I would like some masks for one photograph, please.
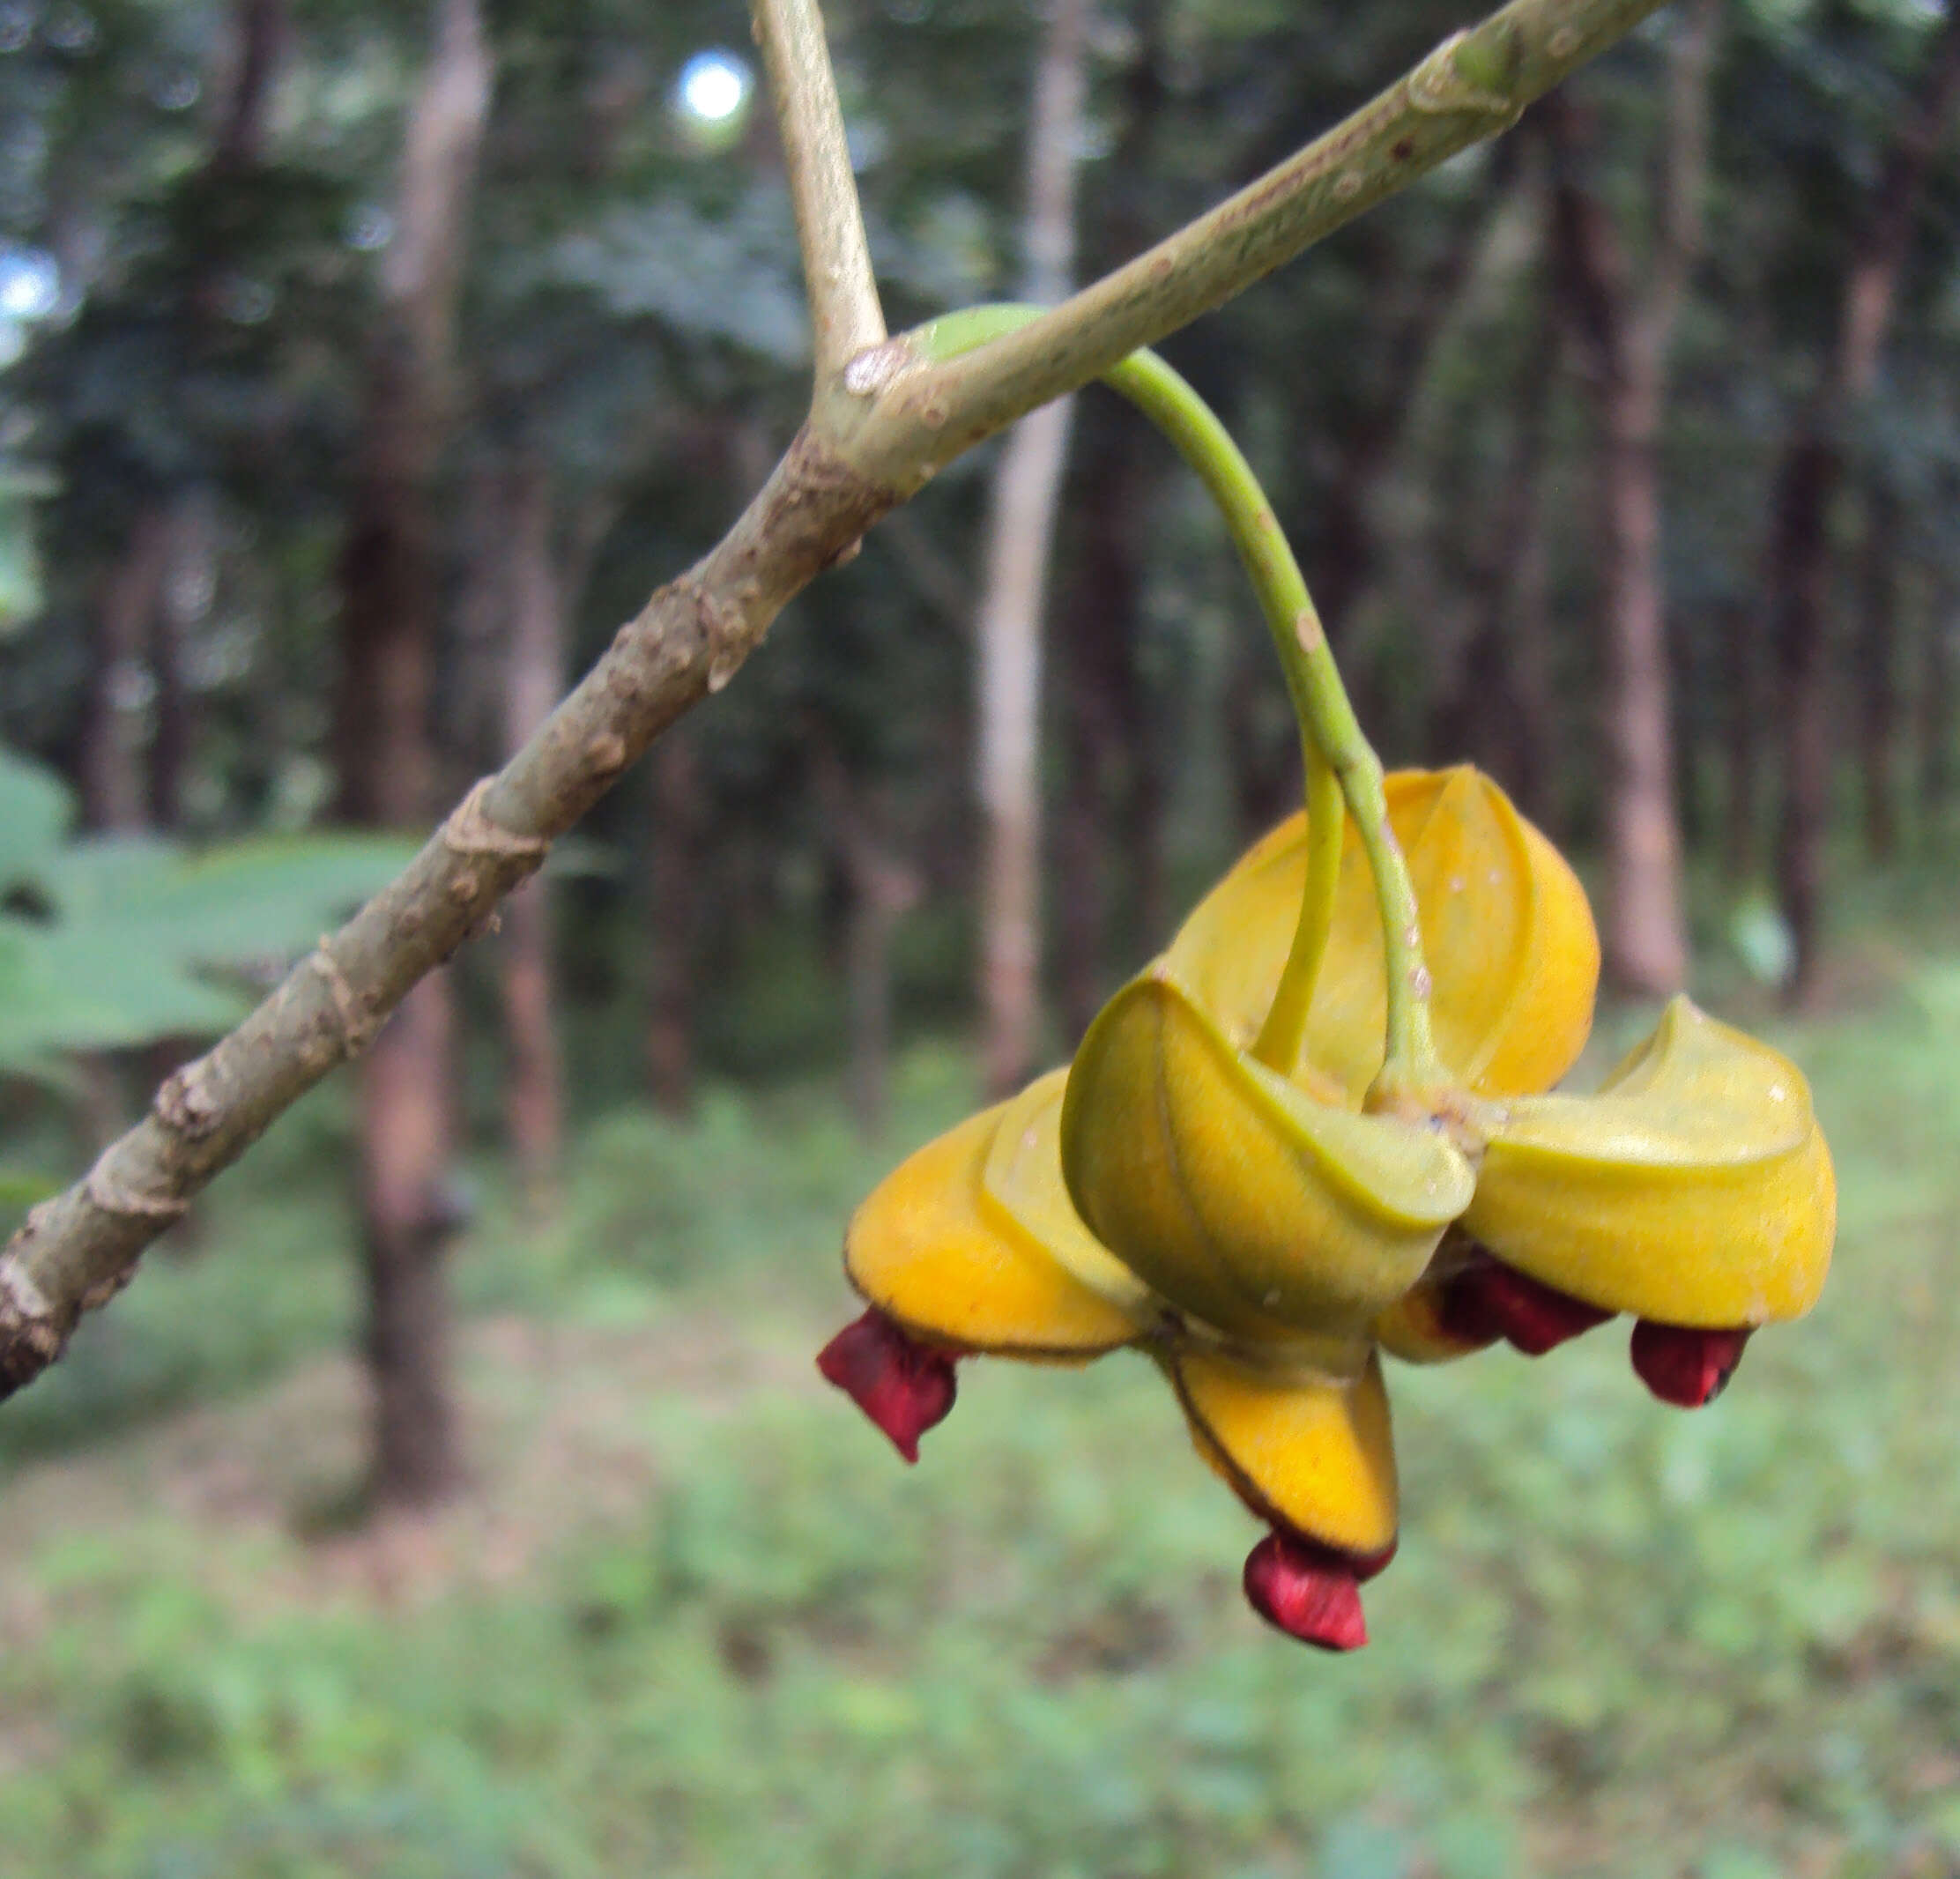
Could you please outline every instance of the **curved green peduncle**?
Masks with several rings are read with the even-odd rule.
[[[1148,416],[1199,477],[1220,510],[1258,596],[1282,666],[1301,733],[1308,816],[1307,871],[1299,917],[1274,999],[1251,1050],[1258,1062],[1289,1075],[1299,1060],[1313,990],[1331,928],[1346,806],[1370,866],[1382,925],[1387,980],[1385,1060],[1377,1088],[1423,1087],[1438,1074],[1429,1018],[1429,988],[1413,887],[1388,817],[1382,766],[1358,724],[1300,569],[1254,473],[1223,425],[1187,382],[1153,352],[1140,349],[1103,375],[1103,381]],[[906,341],[928,360],[948,359],[1028,322],[1042,309],[1003,303],[961,310],[915,329]]]

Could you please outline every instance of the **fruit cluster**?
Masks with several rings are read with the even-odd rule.
[[[1127,1345],[1151,1355],[1177,1393],[1198,1450],[1271,1531],[1245,1563],[1247,1597],[1281,1630],[1332,1650],[1366,1641],[1358,1585],[1389,1562],[1397,1540],[1397,1481],[1379,1353],[1417,1363],[1450,1359],[1503,1340],[1533,1355],[1619,1313],[1633,1317],[1633,1366],[1662,1399],[1694,1407],[1717,1393],[1756,1327],[1808,1311],[1828,1267],[1836,1214],[1832,1167],[1802,1076],[1784,1057],[1678,999],[1595,1096],[1548,1092],[1578,1058],[1591,1026],[1600,953],[1584,890],[1555,850],[1485,776],[1462,769],[1386,778],[1387,821],[1419,915],[1420,935],[1386,945],[1369,844],[1349,820],[1298,1037],[1274,1060],[1265,1035],[1310,888],[1307,818],[1297,815],[1251,850],[1200,903],[1165,953],[1104,1007],[1070,1066],[963,1123],[906,1161],[862,1204],[848,1230],[845,1268],[871,1309],[827,1347],[818,1363],[913,1460],[918,1437],[953,1407],[955,1360],[979,1354],[1077,1363]],[[1410,958],[1434,1038],[1413,1061],[1395,1058],[1390,976]]]

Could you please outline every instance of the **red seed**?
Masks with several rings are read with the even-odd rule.
[[[952,1352],[917,1341],[892,1319],[873,1308],[840,1332],[816,1357],[817,1369],[827,1380],[850,1396],[871,1421],[888,1437],[908,1464],[918,1460],[918,1437],[944,1419],[953,1407],[957,1388]]]
[[[1258,1543],[1246,1558],[1243,1584],[1248,1601],[1267,1622],[1296,1638],[1330,1652],[1348,1652],[1367,1644],[1367,1631],[1360,1597],[1356,1560],[1288,1534],[1274,1532]]]
[[[1615,1313],[1585,1303],[1493,1259],[1482,1259],[1457,1275],[1446,1288],[1440,1318],[1445,1331],[1469,1342],[1484,1343],[1502,1336],[1526,1355],[1541,1355],[1613,1317]]]
[[[1750,1332],[1748,1328],[1710,1330],[1675,1326],[1643,1319],[1637,1323],[1631,1339],[1632,1366],[1654,1395],[1665,1401],[1689,1408],[1702,1407],[1722,1392],[1739,1363]]]

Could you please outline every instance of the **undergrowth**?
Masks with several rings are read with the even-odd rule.
[[[1727,1878],[1960,1875],[1960,1411],[1956,1405],[1960,1020],[1906,996],[1782,1037],[1810,1072],[1843,1177],[1843,1228],[1834,1279],[1810,1321],[1758,1341],[1719,1404],[1687,1416],[1646,1397],[1611,1326],[1534,1364],[1505,1354],[1392,1378],[1405,1482],[1403,1552],[1368,1598],[1373,1644],[1351,1660],[1314,1656],[1260,1629],[1236,1589],[1252,1526],[1188,1450],[1170,1398],[1140,1361],[1120,1356],[1082,1372],[971,1366],[955,1413],[910,1473],[808,1369],[805,1354],[850,1310],[835,1259],[848,1206],[894,1151],[859,1145],[820,1085],[747,1096],[710,1089],[687,1125],[621,1111],[581,1133],[555,1223],[525,1230],[488,1168],[457,1280],[474,1318],[550,1328],[619,1365],[617,1419],[645,1474],[623,1519],[546,1518],[522,1572],[406,1600],[279,1593],[315,1549],[300,1503],[258,1521],[181,1509],[144,1474],[153,1420],[202,1404],[221,1452],[285,1378],[331,1361],[354,1327],[355,1281],[331,1152],[345,1124],[333,1095],[307,1107],[213,1196],[200,1244],[154,1264],[56,1373],[0,1415],[1,1495],[73,1491],[73,1516],[0,1538],[0,1845],[19,1879],[310,1879],[316,1875],[857,1875],[1504,1879],[1530,1873]],[[928,1134],[970,1100],[959,1057],[930,1048],[907,1057],[897,1091],[902,1137]],[[605,1374],[516,1370],[494,1343],[472,1358],[477,1394],[535,1412]],[[636,1341],[689,1362],[635,1370]]]

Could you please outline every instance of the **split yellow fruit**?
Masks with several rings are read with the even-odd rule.
[[[1800,1073],[1777,1051],[1676,998],[1654,1032],[1593,1096],[1543,1095],[1512,1099],[1490,1141],[1465,1227],[1503,1261],[1589,1303],[1682,1326],[1751,1327],[1801,1315],[1814,1303],[1827,1273],[1836,1223],[1833,1166]]]
[[[1370,1321],[1419,1278],[1444,1229],[1469,1204],[1474,1178],[1464,1157],[1438,1131],[1319,1102],[1231,1046],[1162,966],[1123,990],[1092,1025],[1070,1073],[1061,1125],[1061,1161],[1070,1193],[1087,1227],[1157,1295],[1226,1333],[1257,1341],[1305,1334],[1362,1340]]]
[[[828,1345],[819,1364],[911,1459],[919,1436],[953,1407],[955,1359],[975,1352],[1076,1363],[1126,1344],[1144,1348],[1172,1382],[1199,1451],[1273,1530],[1247,1559],[1244,1586],[1254,1608],[1290,1634],[1333,1650],[1366,1640],[1358,1586],[1386,1563],[1397,1534],[1397,1479],[1379,1354],[1438,1363],[1501,1341],[1536,1355],[1621,1312],[1635,1314],[1634,1368],[1663,1400],[1696,1407],[1726,1384],[1754,1326],[1808,1310],[1828,1268],[1835,1214],[1831,1164],[1800,1073],[1780,1054],[1679,1000],[1597,1096],[1543,1094],[1577,1058],[1591,1023],[1599,954],[1588,907],[1570,868],[1486,777],[1461,769],[1386,778],[1387,820],[1414,887],[1434,1053],[1409,1052],[1383,1078],[1387,951],[1363,845],[1346,821],[1331,931],[1316,974],[1288,984],[1304,1029],[1263,1039],[1306,895],[1308,840],[1299,816],[1252,848],[1202,902],[1162,957],[1116,995],[1091,1026],[1073,1065],[963,1123],[903,1162],[863,1204],[848,1229],[846,1268],[872,1309]]]

